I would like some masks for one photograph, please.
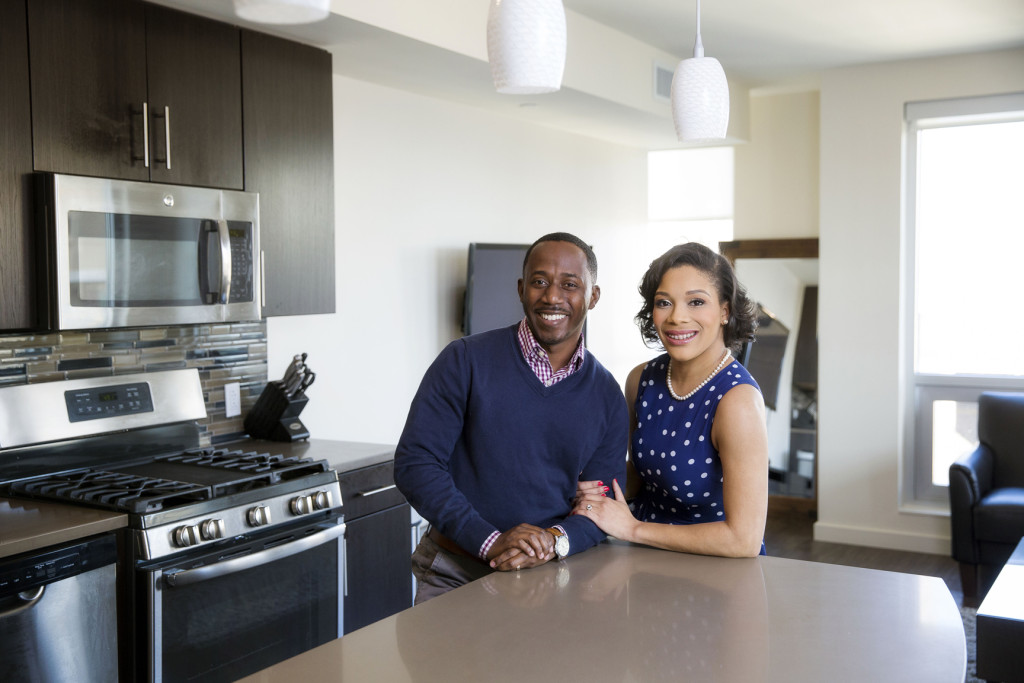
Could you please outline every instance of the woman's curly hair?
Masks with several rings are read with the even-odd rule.
[[[700,243],[688,242],[671,248],[652,262],[640,282],[638,290],[645,303],[635,317],[635,321],[647,346],[661,348],[661,342],[653,322],[653,311],[655,294],[666,272],[670,269],[686,265],[692,266],[710,277],[716,288],[720,300],[728,304],[729,320],[723,330],[724,341],[727,348],[737,353],[742,343],[753,341],[758,321],[756,304],[748,298],[745,288],[737,280],[733,266],[726,258]]]

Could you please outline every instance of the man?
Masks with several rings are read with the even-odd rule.
[[[582,332],[587,313],[600,299],[596,258],[588,245],[567,232],[542,236],[527,251],[518,290],[526,317],[516,325],[459,339],[448,345],[428,369],[414,399],[395,455],[395,480],[401,492],[432,526],[412,556],[418,603],[495,571],[522,570],[589,548],[605,536],[587,517],[569,516],[578,480],[624,481],[627,431],[626,403],[616,380],[585,348]]]

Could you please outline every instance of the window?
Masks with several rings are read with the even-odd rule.
[[[718,242],[733,240],[734,149],[726,146],[648,152],[648,223],[642,240],[637,241],[644,244],[645,268],[649,261],[672,246],[689,241],[700,242],[718,252]]]
[[[906,429],[907,445],[904,458],[903,503],[947,503],[948,465],[976,446],[977,398],[985,390],[1024,390],[1023,316],[1018,312],[1024,297],[1024,203],[1020,196],[1024,181],[1024,93],[986,97],[912,103],[906,106],[905,204],[907,345],[908,411],[913,427]]]

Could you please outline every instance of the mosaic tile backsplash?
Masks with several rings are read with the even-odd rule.
[[[0,335],[0,387],[12,385],[193,367],[199,369],[208,417],[200,423],[202,445],[209,445],[236,439],[245,435],[243,418],[257,400],[267,381],[267,337],[265,320],[241,323],[42,334]],[[241,388],[241,416],[225,418],[224,385],[237,381]]]

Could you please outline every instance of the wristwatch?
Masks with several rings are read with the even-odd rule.
[[[563,559],[569,554],[569,540],[567,535],[561,530],[555,527],[545,529],[555,537],[555,552],[558,559]]]

